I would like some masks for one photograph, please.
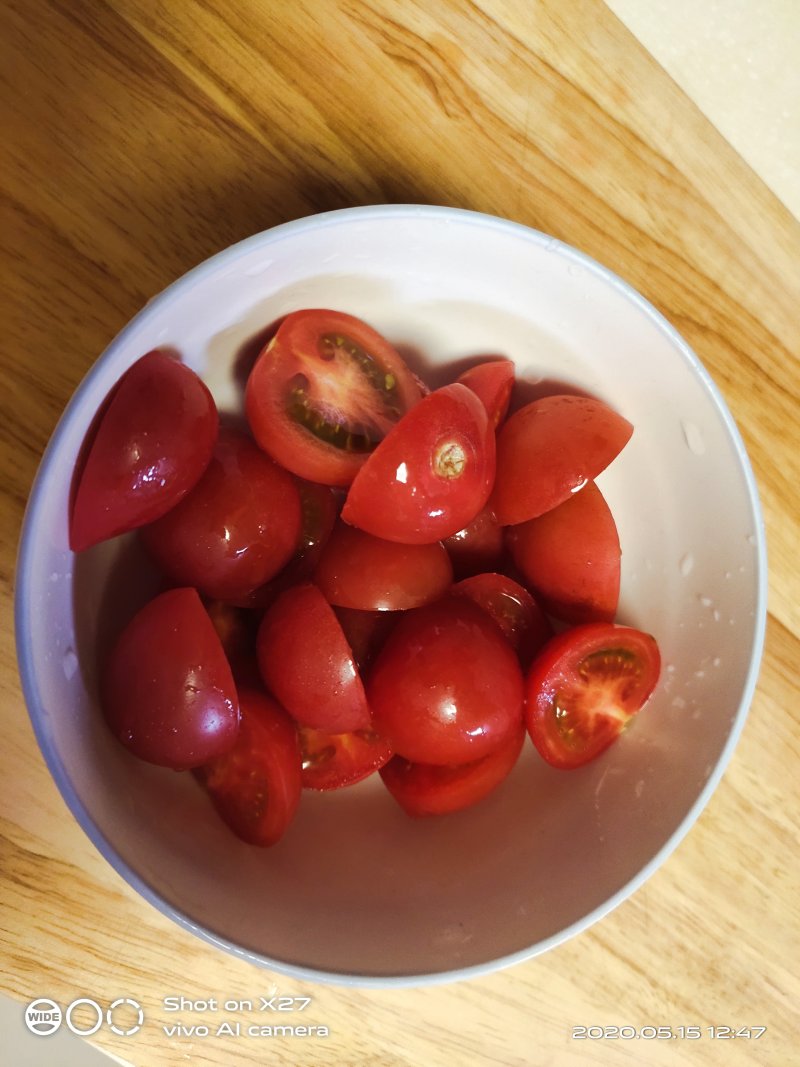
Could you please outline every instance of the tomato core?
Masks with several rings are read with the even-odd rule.
[[[620,730],[624,729],[632,715],[624,709],[643,675],[641,658],[623,647],[600,649],[584,657],[577,666],[578,683],[557,689],[552,700],[551,708],[560,737],[567,746],[583,748],[587,737],[593,733],[602,719],[618,724]]]

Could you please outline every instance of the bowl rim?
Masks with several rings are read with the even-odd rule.
[[[147,302],[104,349],[70,397],[44,451],[30,491],[20,532],[15,581],[15,641],[22,691],[36,740],[61,796],[87,837],[116,872],[158,911],[208,943],[259,966],[300,981],[361,988],[423,987],[477,978],[525,962],[569,940],[601,920],[641,887],[678,847],[708,803],[729,764],[744,727],[755,692],[763,656],[766,629],[768,576],[765,525],[756,480],[741,434],[719,388],[690,346],[667,319],[627,281],[582,251],[540,230],[488,213],[453,207],[409,203],[350,207],[313,214],[276,225],[233,244],[194,266]],[[498,230],[561,255],[605,281],[649,319],[666,336],[705,387],[732,442],[744,480],[753,521],[756,552],[757,591],[750,662],[738,706],[722,751],[698,796],[668,840],[635,875],[603,903],[556,934],[510,954],[470,966],[438,972],[388,975],[345,973],[296,964],[250,951],[194,922],[183,910],[167,901],[123,859],[93,821],[73,785],[42,724],[42,704],[33,665],[31,632],[34,619],[29,592],[34,564],[32,544],[49,471],[72,414],[108,362],[139,324],[196,282],[258,248],[309,230],[355,222],[407,219],[445,221]]]

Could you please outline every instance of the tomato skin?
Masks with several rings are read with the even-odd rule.
[[[459,531],[471,522],[486,503],[492,488],[495,470],[495,436],[482,402],[469,388],[456,383],[431,392],[406,414],[369,457],[350,487],[342,513],[344,521],[378,537],[407,544],[424,544],[444,539]]]
[[[371,716],[355,659],[333,610],[317,587],[308,583],[291,588],[281,595],[265,614],[258,631],[256,646],[259,667],[265,684],[288,712],[301,724],[331,733],[340,733],[371,728]]]
[[[116,385],[104,410],[78,480],[70,517],[69,544],[75,553],[155,520],[177,504],[200,479],[209,462],[220,423],[213,397],[201,379],[186,365],[158,350],[148,353],[131,366]]]
[[[497,474],[491,502],[501,525],[513,525],[536,517],[561,504],[607,467],[629,440],[633,429],[629,422],[599,400],[575,395],[556,395],[536,400],[514,413],[499,430],[497,442]]]
[[[596,621],[613,621],[617,610],[620,584],[621,552],[617,529],[611,512],[601,492],[594,482],[590,483],[558,506],[539,517],[509,528],[507,538],[513,559],[545,609],[556,618],[572,623]]]
[[[500,629],[518,655],[523,667],[527,667],[535,654],[552,635],[552,628],[544,613],[528,590],[507,576],[495,573],[484,573],[461,581],[452,587],[452,594],[467,596],[487,612]]]
[[[385,642],[401,613],[381,611],[367,611],[338,606],[334,606],[334,611],[362,676],[369,667]]]
[[[504,544],[503,528],[499,525],[491,508],[487,506],[483,508],[467,526],[444,540],[444,544],[452,562],[455,578],[464,579],[476,574],[495,571],[500,567],[503,558]]]
[[[385,765],[392,758],[392,751],[388,743],[372,730],[367,730],[337,734],[331,734],[305,727],[299,727],[299,735],[302,757],[302,788],[319,791],[327,791],[346,787],[361,781]]]
[[[245,398],[247,418],[258,444],[284,468],[309,481],[341,486],[349,485],[376,444],[383,439],[399,418],[419,400],[420,392],[413,375],[388,341],[363,321],[345,313],[324,309],[306,309],[288,314],[258,359],[248,379]]]
[[[392,796],[409,816],[417,818],[449,814],[474,806],[492,793],[511,773],[520,755],[526,735],[525,728],[521,725],[498,749],[479,759],[466,764],[450,765],[438,765],[410,762],[397,755],[380,770],[381,778]]]
[[[209,795],[220,817],[238,837],[249,844],[266,847],[276,844],[285,833],[297,810],[301,795],[301,756],[296,724],[274,700],[256,689],[243,688],[240,694],[241,710],[241,725],[236,743],[230,751],[196,770],[195,774]]]
[[[504,419],[508,409],[515,378],[515,367],[512,360],[500,359],[482,363],[470,368],[459,376],[457,381],[471,389],[481,400],[486,408],[491,426],[495,430]]]
[[[523,680],[517,657],[495,623],[476,605],[465,597],[450,597],[401,616],[375,661],[367,679],[368,700],[377,732],[385,737],[395,751],[412,762],[456,764],[478,759],[502,745],[516,730],[522,718]]]
[[[446,592],[452,581],[452,567],[446,550],[440,542],[407,545],[381,539],[340,521],[335,528],[326,545],[314,574],[314,581],[332,605],[368,611],[397,611],[418,607],[438,598]]]
[[[560,769],[576,768],[594,759],[614,741],[633,715],[637,714],[653,692],[660,674],[660,654],[654,637],[633,628],[599,622],[579,625],[556,636],[547,643],[533,662],[526,680],[526,726],[536,748],[547,762]]]
[[[301,503],[293,478],[270,459],[244,434],[222,429],[209,464],[197,485],[165,516],[141,529],[140,535],[149,552],[164,573],[180,584],[191,585],[210,598],[240,602],[277,573],[294,554],[301,528]]]
[[[145,605],[130,621],[115,644],[101,677],[101,704],[110,728],[123,745],[142,760],[177,770],[191,769],[229,750],[235,743],[239,727],[239,704],[232,674],[217,633],[195,590],[182,588],[163,592]]]

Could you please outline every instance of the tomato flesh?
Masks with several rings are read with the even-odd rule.
[[[214,400],[202,380],[186,365],[158,350],[141,357],[123,376],[113,390],[90,445],[82,470],[76,473],[77,483],[70,519],[70,546],[75,553],[159,518],[182,499],[199,480],[208,465],[218,431],[219,420]]]
[[[654,637],[632,628],[599,622],[579,625],[551,639],[535,659],[526,680],[526,725],[536,748],[548,763],[563,770],[578,767],[595,758],[611,744],[650,697],[660,675],[660,654]]]
[[[512,525],[537,517],[562,503],[600,473],[617,456],[632,434],[632,425],[600,400],[572,395],[558,395],[541,398],[516,411],[499,430],[497,442],[497,475],[491,502],[501,525]]]
[[[209,795],[219,815],[238,837],[249,844],[266,847],[276,844],[283,836],[295,815],[301,797],[301,756],[296,725],[277,703],[259,690],[243,688],[240,694],[241,724],[236,743],[230,751],[196,770],[195,774]]]
[[[397,351],[376,331],[356,317],[327,309],[308,309],[288,314],[254,365],[246,386],[246,414],[254,435],[260,446],[286,469],[312,482],[348,486],[370,453],[421,396],[416,381]]]
[[[493,793],[512,771],[520,755],[526,734],[521,724],[504,744],[490,754],[469,763],[453,765],[437,765],[411,762],[397,755],[380,770],[381,777],[388,790],[407,814],[414,818],[450,814],[471,807]]]
[[[122,744],[141,760],[177,770],[191,769],[232,748],[239,730],[239,704],[231,670],[214,627],[195,590],[182,588],[165,591],[146,604],[130,621],[113,648],[101,677],[101,704],[110,727]]]
[[[392,750],[387,742],[372,729],[336,734],[332,734],[300,726],[299,733],[302,757],[302,783],[304,788],[321,791],[343,788],[360,782],[386,764],[392,756]]]

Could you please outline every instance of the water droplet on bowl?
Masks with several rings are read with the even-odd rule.
[[[683,420],[681,424],[685,441],[687,446],[692,453],[699,456],[705,454],[706,450],[705,440],[699,428],[693,423],[689,421]]]
[[[713,606],[713,602],[711,598],[706,595],[698,595],[698,600],[702,606],[708,608]]]
[[[719,667],[721,664],[721,658],[718,656],[713,658],[712,663],[713,667]]]
[[[57,572],[52,572],[50,575],[50,580],[53,584],[54,583],[58,581],[60,576]]]
[[[749,544],[755,545],[757,541],[755,534],[748,534],[746,539]]]
[[[78,668],[78,658],[73,648],[69,647],[64,652],[62,658],[62,665],[65,677],[68,681],[72,679]]]
[[[694,566],[694,559],[692,553],[687,553],[680,559],[679,566],[680,572],[683,577],[687,577],[691,572]]]

